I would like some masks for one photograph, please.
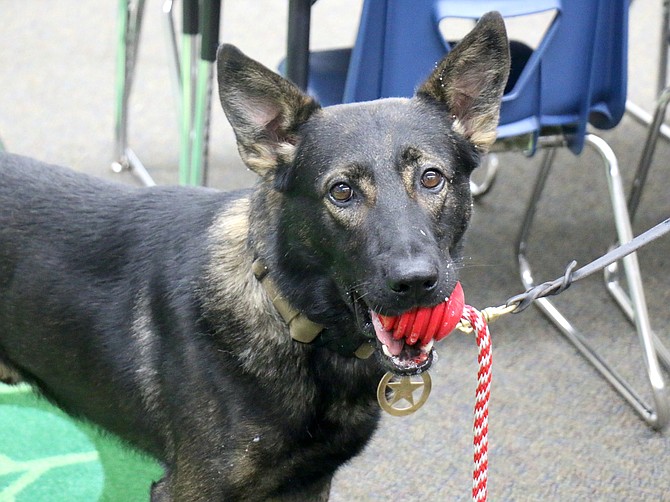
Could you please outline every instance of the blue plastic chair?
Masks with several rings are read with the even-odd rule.
[[[587,131],[588,124],[604,130],[616,126],[625,112],[627,61],[628,0],[365,0],[354,48],[311,53],[308,91],[325,105],[410,95],[451,47],[449,33],[442,34],[439,23],[446,18],[477,19],[488,11],[497,10],[506,18],[550,12],[554,16],[538,45],[533,48],[518,41],[511,40],[512,70],[502,103],[497,146],[520,147],[531,156],[539,145],[547,149],[518,239],[518,255],[522,280],[526,287],[534,286],[533,275],[526,254],[531,226],[557,147],[567,147],[575,154],[580,154],[585,144],[596,149],[604,163],[619,242],[627,242],[633,236],[616,157],[605,141]],[[658,354],[668,353],[651,329],[636,254],[623,259],[634,312],[631,316],[641,341],[643,356],[655,406],[650,406],[589,344],[585,337],[545,298],[535,302],[542,311],[651,426],[662,429],[669,420],[670,411],[663,378],[659,368]]]
[[[352,49],[311,54],[309,90],[325,104],[364,101],[385,97],[411,96],[415,88],[451,48],[440,33],[439,22],[446,18],[477,19],[486,11],[497,10],[506,18],[555,10],[556,16],[539,46],[534,51],[522,43],[511,41],[512,73],[503,101],[498,138],[504,138],[532,132],[539,134],[543,127],[562,127],[575,154],[581,151],[588,121],[598,128],[609,128],[618,124],[625,110],[627,29],[628,0],[365,0],[356,44]]]

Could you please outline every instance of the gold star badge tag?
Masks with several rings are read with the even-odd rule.
[[[394,416],[405,416],[413,413],[421,407],[427,400],[431,390],[432,382],[428,373],[423,373],[414,377],[406,376],[398,376],[388,371],[381,380],[378,386],[377,393],[377,397],[381,408],[388,413]],[[415,392],[421,391],[417,401],[415,398]]]

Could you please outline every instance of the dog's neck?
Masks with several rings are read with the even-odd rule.
[[[289,303],[278,290],[274,282],[268,276],[268,269],[261,259],[257,259],[253,262],[252,269],[253,273],[256,278],[263,286],[271,300],[274,307],[288,325],[291,337],[295,340],[302,343],[312,343],[317,336],[324,330],[324,326],[313,322],[304,315],[290,305]]]
[[[268,275],[269,269],[260,258],[253,262],[252,268],[253,274],[263,287],[271,300],[274,307],[287,324],[289,328],[290,336],[297,342],[309,344],[314,343],[318,346],[326,346],[329,341],[324,334],[325,327],[310,320],[307,316],[295,309],[279,291],[276,285]],[[366,341],[353,350],[346,348],[337,351],[342,355],[366,359],[374,352],[374,346]]]

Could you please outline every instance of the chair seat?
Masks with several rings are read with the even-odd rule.
[[[343,103],[345,87],[352,49],[349,48],[310,52],[308,86],[308,92],[313,96],[324,106],[328,106]],[[284,59],[279,66],[279,71],[282,75],[286,75],[286,62]]]

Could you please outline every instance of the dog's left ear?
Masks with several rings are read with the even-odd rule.
[[[432,99],[447,106],[454,119],[454,129],[478,147],[481,151],[486,152],[495,141],[500,109],[501,99],[508,77],[510,66],[509,44],[503,19],[499,13],[491,12],[483,16],[473,30],[464,37],[438,65],[431,75],[417,91],[417,97]]]
[[[246,165],[262,177],[272,176],[278,164],[292,162],[297,141],[296,131],[319,106],[312,98],[304,94],[293,84],[259,63],[249,58],[232,45],[224,44],[217,51],[217,68],[220,100],[225,113],[234,130],[240,154]]]

